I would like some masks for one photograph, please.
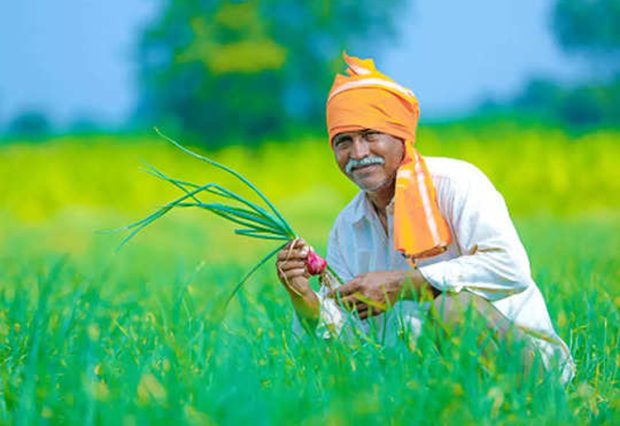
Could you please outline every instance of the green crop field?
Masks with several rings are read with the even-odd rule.
[[[431,329],[424,329],[417,344],[385,348],[371,342],[353,346],[294,337],[291,332],[292,309],[275,275],[273,261],[260,270],[233,301],[223,319],[216,313],[241,276],[275,244],[236,237],[228,223],[203,211],[174,211],[142,232],[119,252],[115,249],[125,234],[104,232],[138,220],[177,195],[179,191],[141,170],[149,163],[171,175],[198,183],[218,181],[238,191],[243,188],[229,177],[184,154],[154,136],[63,136],[43,142],[0,143],[0,424],[334,424],[519,424],[620,423],[620,166],[620,132],[597,130],[572,136],[561,129],[503,123],[472,125],[437,125],[420,129],[418,146],[422,154],[464,158],[484,170],[504,196],[531,261],[534,278],[544,294],[556,329],[569,345],[577,364],[577,377],[566,387],[559,385],[552,373],[545,377],[523,376],[516,360],[502,351],[494,357],[481,356],[472,331],[446,338],[438,348]],[[263,144],[253,148],[233,146],[207,154],[245,174],[267,194],[301,235],[323,254],[331,221],[357,190],[338,172],[326,141],[310,136],[298,140]]]

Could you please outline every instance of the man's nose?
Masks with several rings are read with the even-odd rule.
[[[367,142],[361,137],[354,137],[351,146],[350,157],[357,160],[360,160],[364,158],[369,155],[369,148]]]

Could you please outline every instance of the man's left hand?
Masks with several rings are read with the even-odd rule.
[[[328,297],[338,298],[348,308],[352,310],[356,310],[361,320],[369,317],[383,312],[390,308],[401,296],[403,290],[403,286],[406,280],[411,277],[409,271],[381,271],[379,272],[371,272],[357,276],[350,281],[336,289],[329,292]]]

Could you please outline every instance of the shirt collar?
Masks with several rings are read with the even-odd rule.
[[[357,196],[352,216],[352,222],[356,224],[363,220],[372,218],[375,213],[371,202],[366,195],[366,193],[362,191]],[[393,215],[394,203],[394,196],[386,207],[386,212],[388,216]]]

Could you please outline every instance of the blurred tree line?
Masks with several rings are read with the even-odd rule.
[[[7,134],[22,138],[32,138],[45,137],[51,132],[52,126],[50,120],[42,110],[30,109],[21,112],[14,116],[7,126],[6,131]]]
[[[593,76],[593,80],[571,87],[566,87],[551,79],[532,79],[526,86],[524,90],[514,101],[512,107],[547,119],[558,120],[572,127],[608,125],[620,126],[620,0],[557,0],[554,7],[551,22],[554,35],[561,48],[567,53],[580,56],[588,62]]]
[[[346,49],[352,54],[372,55],[397,35],[399,18],[405,4],[415,0],[395,0],[388,2],[377,0],[159,0],[159,11],[141,32],[136,54],[139,98],[135,119],[141,129],[151,125],[158,125],[175,134],[183,133],[212,146],[224,145],[233,141],[256,140],[272,135],[282,136],[304,129],[324,129],[324,108],[325,98],[335,73],[344,71],[341,52]],[[519,95],[509,103],[488,102],[483,109],[489,112],[523,112],[548,120],[560,121],[575,126],[620,125],[620,0],[556,0],[550,25],[559,44],[567,53],[585,58],[592,68],[593,79],[570,88],[550,78],[533,78]],[[54,128],[44,111],[26,110],[9,120],[2,132],[20,138],[26,137],[44,139]],[[67,131],[85,133],[98,131],[97,122],[86,118],[77,120]]]
[[[276,0],[163,0],[159,13],[143,32],[138,49],[140,96],[138,116],[142,120],[194,135],[209,145],[216,146],[235,140],[255,139],[275,134],[281,135],[294,128],[316,128],[324,125],[324,104],[334,73],[343,71],[341,51],[363,46],[365,54],[396,35],[397,12],[402,10],[403,0],[384,2],[377,0],[304,0],[298,1]]]

